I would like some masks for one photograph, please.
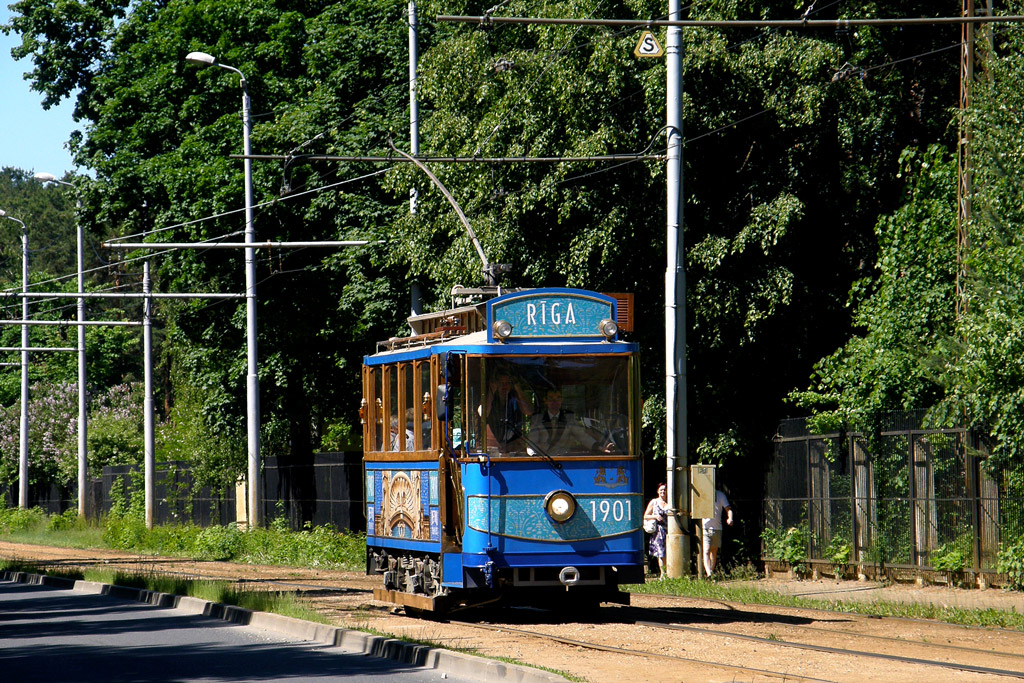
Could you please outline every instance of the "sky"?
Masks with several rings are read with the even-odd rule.
[[[30,90],[29,82],[23,79],[23,74],[32,68],[31,60],[14,61],[10,50],[21,42],[17,34],[6,35],[0,34],[0,168],[9,166],[31,171],[48,172],[60,177],[67,171],[75,170],[70,154],[65,147],[72,131],[79,127],[72,119],[73,103],[67,100],[48,110],[42,108],[42,94]],[[0,3],[0,24],[7,24],[10,14],[5,1]]]

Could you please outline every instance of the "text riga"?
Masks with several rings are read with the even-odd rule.
[[[563,303],[559,302],[551,303],[549,307],[547,302],[542,301],[539,307],[540,319],[539,324],[537,319],[538,309],[537,304],[531,303],[527,303],[527,324],[532,325],[545,325],[549,323],[554,325],[571,324],[576,324],[575,312],[572,303],[568,302],[564,304],[565,308],[564,314],[561,310]]]

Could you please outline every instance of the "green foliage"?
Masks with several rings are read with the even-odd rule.
[[[145,524],[145,520],[135,516],[120,516],[110,515],[105,519],[103,541],[113,548],[128,550],[142,550],[147,544],[146,539],[148,531]]]
[[[234,481],[245,468],[245,442],[234,426],[217,422],[216,411],[208,410],[203,399],[204,393],[182,380],[178,385],[175,403],[166,420],[157,429],[157,449],[161,460],[187,462],[197,485],[219,486],[225,481]]]
[[[79,528],[85,525],[85,521],[80,516],[77,509],[73,508],[69,508],[59,515],[50,515],[46,527],[48,531],[65,531]]]
[[[477,255],[446,202],[412,165],[303,162],[301,153],[389,154],[388,139],[407,147],[406,3],[401,0],[354,0],[338,3],[213,0],[179,3],[84,0],[72,3],[21,0],[12,5],[11,27],[22,36],[14,57],[31,59],[31,80],[49,104],[73,96],[84,132],[71,141],[76,160],[92,172],[82,183],[82,219],[89,233],[148,233],[146,240],[196,241],[230,234],[241,228],[242,164],[229,156],[239,151],[238,78],[227,71],[182,64],[183,54],[204,49],[245,73],[254,108],[254,150],[295,156],[288,163],[253,163],[259,239],[370,239],[372,247],[338,252],[306,250],[257,257],[263,453],[306,461],[315,447],[335,447],[358,411],[358,357],[400,328],[409,281],[422,283],[431,308],[446,306],[451,285],[481,282]],[[693,29],[683,32],[686,250],[691,443],[717,460],[749,458],[752,445],[773,427],[789,387],[805,384],[810,363],[842,346],[849,330],[851,284],[867,283],[877,254],[874,227],[906,201],[894,176],[899,153],[948,138],[948,95],[956,80],[942,60],[907,56],[937,54],[948,40],[938,32],[864,29],[851,34],[776,30]],[[474,28],[424,21],[420,31],[420,129],[423,154],[471,156],[585,156],[664,149],[665,66],[662,61],[630,59],[636,35],[607,27],[523,26]],[[625,163],[437,164],[434,170],[468,213],[491,261],[513,264],[507,286],[581,286],[636,294],[639,325],[635,338],[655,368],[665,354],[661,322],[665,274],[664,165],[654,160]],[[230,480],[244,469],[246,365],[244,307],[190,303],[161,305],[167,334],[158,341],[172,423],[162,434],[161,457],[193,461],[204,482]],[[835,397],[857,383],[856,359],[872,360],[872,395],[878,402],[932,399],[935,383],[912,357],[911,336],[941,324],[930,319],[894,339],[870,340],[822,366],[813,387],[827,410],[856,409],[855,399],[837,407]],[[242,291],[242,270],[234,254],[184,250],[161,257],[156,287],[170,291]],[[691,6],[690,17],[710,19],[792,15],[792,2],[740,0]],[[922,16],[935,11],[926,0],[858,1],[843,5],[843,16]],[[664,14],[662,1],[612,0],[600,8],[601,15],[643,19]],[[473,1],[426,0],[419,16],[481,12]],[[548,16],[592,16],[592,0],[555,0],[541,8]],[[860,326],[882,315],[912,287],[862,307]],[[938,253],[918,266],[942,279],[953,261]],[[514,0],[502,5],[503,14],[535,14],[537,3]],[[658,381],[646,380],[647,403],[664,403]],[[131,371],[111,362],[103,371],[105,383]],[[902,364],[918,373],[903,384],[894,379]],[[14,396],[10,377],[0,373],[0,395]],[[655,426],[651,452],[664,453],[664,438]],[[415,215],[406,208],[411,188],[420,194]],[[124,338],[111,335],[105,348],[122,350]],[[644,423],[654,427],[658,408],[650,408]],[[831,6],[813,10],[816,17],[836,14]],[[940,296],[921,306],[931,317]]]
[[[853,548],[849,540],[836,534],[829,542],[824,551],[824,556],[834,568],[843,569],[849,564],[853,552]]]
[[[1024,536],[1014,541],[1005,541],[1000,543],[997,568],[999,572],[1006,575],[1009,585],[1016,590],[1024,590]]]
[[[808,528],[804,526],[793,526],[784,530],[768,528],[763,530],[762,537],[766,557],[779,560],[787,563],[796,571],[803,571],[808,552],[810,535]]]
[[[718,434],[716,440],[705,439],[698,446],[696,450],[697,462],[721,466],[730,459],[742,454],[743,449],[739,441],[736,429],[731,429],[723,433]]]
[[[906,204],[893,214],[879,219],[875,231],[879,247],[876,278],[859,280],[850,292],[850,303],[856,307],[854,322],[860,331],[841,348],[815,365],[812,390],[789,395],[798,405],[815,410],[814,426],[831,431],[841,427],[871,433],[873,425],[888,411],[931,407],[942,394],[934,361],[952,330],[955,274],[955,216],[953,212],[955,187],[955,164],[939,146],[933,146],[923,153],[907,148],[900,158],[901,176],[907,179]]]
[[[959,544],[947,543],[929,552],[929,561],[934,569],[952,574],[957,574],[966,569],[970,561],[968,552]]]
[[[655,395],[644,402],[642,407],[641,422],[644,432],[644,442],[647,453],[654,459],[665,457],[666,449],[665,431],[666,427],[666,406],[663,396]]]
[[[973,425],[984,430],[993,438],[989,466],[994,473],[1000,469],[1020,469],[1024,450],[1024,394],[1019,390],[1024,382],[1024,296],[1019,285],[1024,274],[1024,204],[1024,182],[1017,170],[1024,155],[1024,144],[1017,132],[1024,123],[1024,96],[1019,85],[1024,74],[1024,37],[1014,30],[996,38],[993,54],[986,59],[986,77],[974,96],[974,105],[965,120],[972,134],[973,194],[973,219],[967,227],[962,260],[964,292],[961,301],[962,313],[945,358],[949,414],[966,415]],[[1005,11],[1024,10],[1019,1],[1010,2]]]
[[[0,509],[0,529],[5,533],[9,533],[44,527],[46,524],[46,513],[40,508],[36,507],[24,509],[19,507],[7,508]]]
[[[294,565],[325,568],[341,566],[356,567],[363,561],[365,539],[359,534],[340,533],[331,526],[320,526],[298,532],[285,531],[278,528],[252,531],[245,535],[245,544],[241,556],[245,561],[258,564]]]
[[[243,546],[243,534],[238,529],[237,525],[228,525],[226,526],[213,526],[202,529],[197,535],[192,545],[192,550],[195,556],[202,559],[215,560],[228,560],[239,555]]]

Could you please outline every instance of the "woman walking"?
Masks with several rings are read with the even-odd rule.
[[[658,486],[658,497],[651,500],[644,513],[644,527],[651,535],[649,546],[650,555],[658,558],[659,568],[659,578],[663,578],[665,574],[666,543],[669,506],[667,499],[667,485],[663,483]]]

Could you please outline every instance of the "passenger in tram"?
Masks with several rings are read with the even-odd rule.
[[[400,430],[399,421],[397,416],[393,416],[391,421],[390,440],[390,451],[396,451],[400,450]],[[414,433],[410,425],[405,430],[405,450],[413,450],[414,446]]]
[[[508,453],[521,450],[525,419],[533,414],[533,403],[528,400],[524,391],[514,380],[508,371],[500,370],[495,376],[488,389],[484,405],[485,420],[487,427],[487,439],[488,447],[496,446],[500,453]]]

